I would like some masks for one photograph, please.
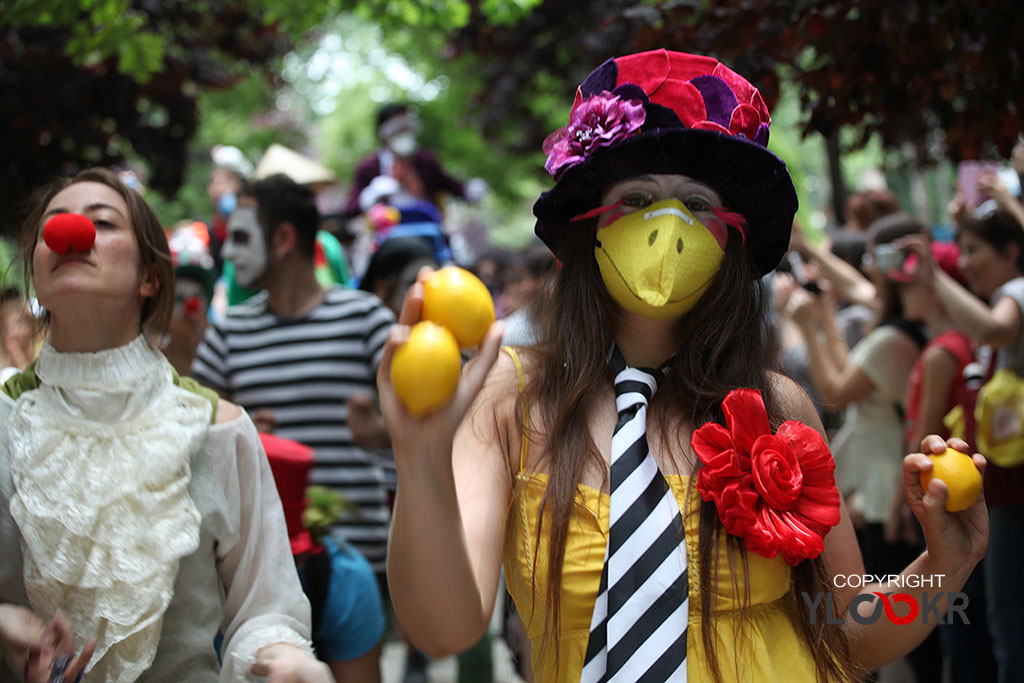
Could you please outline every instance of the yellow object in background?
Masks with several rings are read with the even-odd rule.
[[[421,418],[449,402],[455,392],[461,370],[461,359],[458,344],[454,335],[446,328],[429,321],[421,321],[411,328],[408,340],[396,349],[391,362],[390,375],[392,384],[401,402],[413,417]]]
[[[977,447],[988,461],[1002,467],[1015,467],[1024,463],[1024,379],[1018,377],[1010,368],[1003,368],[996,371],[993,376],[979,391],[975,412],[977,424]]]
[[[945,509],[949,512],[961,511],[971,507],[977,499],[982,489],[982,476],[970,456],[954,449],[948,447],[944,453],[927,455],[933,462],[932,470],[921,474],[922,489],[926,491],[932,479],[937,478],[945,483],[948,491],[948,497]]]

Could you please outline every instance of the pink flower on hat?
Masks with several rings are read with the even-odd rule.
[[[646,113],[642,102],[637,100],[625,100],[607,90],[578,102],[571,111],[569,125],[554,131],[544,140],[543,149],[547,156],[545,169],[555,177],[568,168],[581,163],[597,149],[610,146],[616,142],[637,132],[645,121]]]

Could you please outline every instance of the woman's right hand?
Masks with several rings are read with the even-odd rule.
[[[913,276],[914,281],[928,287],[933,287],[935,274],[938,269],[935,263],[930,241],[922,234],[914,234],[899,238],[892,243],[893,247],[915,255],[917,259],[917,264]]]
[[[1006,211],[1011,202],[1016,201],[1015,197],[1005,185],[996,173],[988,172],[981,175],[978,180],[978,185],[981,195],[986,198],[994,199],[1001,210]]]
[[[784,312],[802,330],[809,333],[813,333],[822,319],[822,303],[819,296],[813,295],[801,287],[796,287],[790,296]]]
[[[454,396],[451,401],[434,412],[421,418],[416,418],[409,414],[398,398],[390,379],[391,363],[395,350],[408,339],[411,326],[420,321],[424,292],[423,282],[433,273],[433,268],[425,267],[419,271],[417,281],[408,289],[398,321],[389,334],[377,375],[377,383],[381,409],[397,460],[407,453],[437,447],[433,454],[450,459],[451,444],[456,430],[482,386],[497,357],[504,330],[504,322],[498,321],[492,324],[480,346],[479,354],[464,365]]]
[[[962,224],[970,215],[970,209],[966,204],[962,196],[958,192],[947,206],[947,211],[956,225]]]
[[[811,248],[811,244],[807,238],[802,227],[798,221],[794,219],[790,236],[789,250],[798,252],[801,256],[808,257],[813,256]]]
[[[75,634],[70,621],[64,614],[58,611],[48,624],[29,609],[16,605],[0,604],[0,636],[5,658],[14,673],[20,675],[28,683],[49,683],[54,672],[54,662],[60,658],[69,658],[63,676],[64,681],[75,681],[83,671],[93,653],[95,642],[90,640],[78,655],[74,656],[75,644]]]

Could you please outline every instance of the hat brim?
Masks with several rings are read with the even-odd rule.
[[[573,217],[599,206],[601,193],[611,183],[647,174],[672,174],[685,175],[708,185],[721,195],[729,209],[743,215],[748,224],[747,245],[760,274],[773,270],[788,249],[793,219],[798,207],[798,198],[785,163],[764,147],[744,139],[713,131],[688,129],[651,130],[596,151],[582,163],[566,170],[553,189],[542,194],[532,208],[538,219],[534,231],[557,256],[559,243],[568,231],[580,227],[569,223]]]
[[[291,537],[290,544],[293,556],[296,556],[313,552],[316,546],[311,535],[308,531],[303,530]]]

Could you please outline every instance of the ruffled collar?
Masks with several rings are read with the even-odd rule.
[[[136,680],[151,664],[159,644],[163,617],[171,600],[180,560],[198,547],[201,517],[189,494],[192,456],[204,442],[209,426],[209,402],[174,385],[169,363],[141,336],[125,346],[96,353],[60,353],[47,343],[36,364],[39,388],[19,395],[8,424],[14,492],[9,507],[22,535],[23,579],[31,605],[46,618],[59,608],[70,616],[80,641],[97,638],[96,651],[88,666],[90,681]]]
[[[48,340],[41,349],[35,368],[37,376],[43,383],[62,388],[105,392],[136,391],[151,380],[154,372],[162,370],[169,378],[169,373],[165,359],[146,339],[142,334],[123,346],[96,352],[59,352]]]

